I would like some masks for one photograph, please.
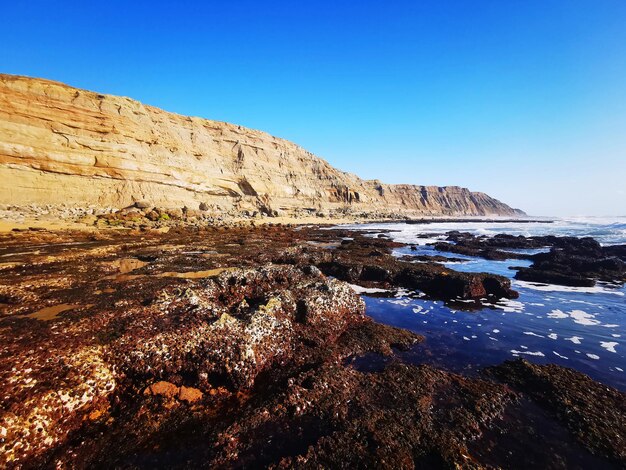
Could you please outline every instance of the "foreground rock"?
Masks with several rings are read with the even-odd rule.
[[[585,375],[568,368],[551,365],[534,365],[522,359],[510,361],[489,370],[492,375],[528,395],[566,426],[581,444],[595,454],[611,460],[617,465],[623,465],[626,460],[626,394],[596,382]]]
[[[123,282],[108,298],[68,310],[45,320],[24,313],[20,306],[26,297],[8,298],[0,330],[3,345],[0,357],[0,373],[9,387],[2,398],[0,424],[4,448],[2,464],[33,466],[136,466],[200,464],[214,466],[270,465],[299,466],[303,464],[406,465],[412,462],[446,464],[463,461],[467,452],[465,441],[479,435],[486,422],[496,417],[513,395],[503,386],[435,370],[391,362],[376,375],[360,371],[349,358],[394,354],[392,348],[405,349],[421,339],[414,334],[374,323],[364,316],[364,304],[346,283],[328,278],[313,266],[268,265],[260,268],[230,269],[210,279],[183,279],[139,274],[148,263],[115,263],[124,276],[99,285]],[[77,275],[69,263],[54,282]],[[442,415],[437,405],[439,401],[457,404]],[[106,245],[89,253],[97,257],[106,253]]]
[[[71,444],[68,440],[72,434],[81,430],[89,432],[90,424],[117,423],[119,414],[137,418],[147,398],[174,408],[184,402],[214,407],[252,389],[261,373],[279,377],[322,359],[320,349],[336,347],[335,360],[357,352],[381,349],[389,354],[389,344],[405,348],[419,338],[408,333],[374,325],[363,315],[364,303],[346,284],[325,277],[315,268],[298,268],[287,266],[269,266],[261,269],[234,270],[197,283],[165,287],[154,292],[154,298],[144,299],[130,293],[114,307],[102,310],[95,306],[75,309],[75,316],[43,320],[21,316],[6,317],[0,326],[3,343],[0,359],[0,373],[9,387],[1,399],[0,430],[4,444],[3,464],[43,462],[52,457],[51,451]],[[118,428],[131,425],[122,418]],[[360,338],[360,327],[368,334]],[[340,341],[356,337],[361,341]]]
[[[412,264],[391,259],[389,239],[371,239],[362,245],[357,233],[306,228],[295,230],[269,226],[260,228],[172,229],[168,233],[107,231],[95,233],[18,232],[0,236],[0,379],[5,386],[0,400],[0,468],[222,468],[261,467],[280,468],[325,467],[428,468],[532,466],[538,468],[623,466],[625,460],[618,447],[623,440],[623,397],[583,376],[555,367],[543,379],[551,386],[510,379],[504,371],[470,378],[421,364],[404,362],[402,352],[424,339],[410,332],[374,323],[364,313],[364,301],[343,281],[327,277],[316,265],[339,263],[359,273],[355,283],[392,286]],[[543,415],[528,404],[549,393],[566,408],[575,402],[576,419],[568,421],[548,406]],[[414,277],[441,285],[430,294],[448,291],[446,278],[456,279],[454,271],[423,268]],[[485,276],[458,278],[464,283],[476,278],[484,288]],[[615,436],[599,420],[607,414]],[[394,274],[382,279],[375,266]],[[584,436],[572,445],[568,436]],[[515,373],[513,377],[528,377],[529,372]]]

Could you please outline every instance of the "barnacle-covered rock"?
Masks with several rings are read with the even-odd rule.
[[[0,402],[0,427],[1,465],[28,462],[61,445],[87,421],[104,417],[112,404],[129,391],[137,390],[136,397],[150,396],[190,403],[200,402],[203,397],[219,395],[225,389],[234,392],[250,389],[259,373],[292,361],[301,361],[293,355],[304,339],[321,344],[330,344],[345,332],[348,327],[365,322],[363,301],[345,283],[325,277],[317,268],[270,265],[261,268],[228,270],[217,277],[193,282],[185,286],[165,285],[148,305],[132,302],[132,295],[108,309],[91,308],[91,313],[81,318],[59,317],[50,323],[27,317],[13,317],[1,324],[0,375],[5,386]]]
[[[251,387],[257,375],[263,370],[291,359],[295,347],[303,334],[319,337],[320,342],[331,341],[345,331],[349,325],[363,320],[364,303],[345,283],[324,277],[316,268],[270,265],[259,269],[233,270],[188,289],[166,288],[151,305],[134,311],[125,325],[125,333],[109,345],[111,359],[127,376],[177,381],[182,377],[197,377],[202,374],[213,379],[218,384],[237,389]]]

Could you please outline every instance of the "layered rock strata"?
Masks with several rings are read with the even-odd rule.
[[[122,208],[139,201],[148,201],[152,206],[201,208],[222,211],[258,210],[271,214],[281,211],[329,212],[362,211],[367,212],[442,215],[521,215],[518,211],[484,194],[453,186],[445,187],[384,184],[378,181],[365,181],[352,174],[337,170],[320,158],[293,143],[262,132],[231,124],[170,113],[128,98],[94,93],[52,81],[0,74],[0,198],[1,204],[72,205]]]

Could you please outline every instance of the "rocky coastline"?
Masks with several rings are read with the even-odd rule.
[[[626,466],[626,394],[572,369],[517,360],[465,374],[419,359],[429,337],[377,322],[367,315],[363,291],[387,298],[403,290],[459,310],[492,309],[519,296],[508,276],[479,272],[462,272],[444,266],[451,254],[495,260],[524,259],[514,278],[528,282],[590,288],[598,283],[623,284],[626,279],[625,246],[604,247],[594,240],[565,237],[478,237],[461,231],[442,234],[433,254],[410,254],[410,246],[395,242],[383,233],[321,228],[341,223],[402,222],[409,224],[474,221],[533,222],[522,212],[486,194],[462,188],[383,183],[344,172],[292,142],[234,124],[174,114],[124,97],[105,95],[47,80],[0,74],[0,178],[7,183],[0,190],[0,229],[0,468],[9,468],[619,468]]]
[[[10,468],[190,468],[238,468],[250,466],[272,468],[368,467],[387,468],[485,468],[531,466],[546,468],[620,468],[626,464],[626,394],[573,370],[553,365],[534,365],[524,360],[510,361],[472,375],[462,375],[429,365],[405,361],[400,353],[419,345],[424,338],[408,331],[376,323],[368,317],[358,290],[418,289],[425,295],[464,308],[493,299],[517,297],[508,278],[485,273],[462,273],[441,266],[436,260],[394,256],[391,251],[401,245],[384,236],[346,230],[326,230],[316,226],[253,225],[248,221],[230,226],[203,223],[178,224],[161,218],[153,207],[133,208],[129,220],[96,216],[91,231],[23,230],[0,234],[0,376],[5,386],[0,402],[0,466]],[[540,247],[551,251],[535,256],[532,270],[561,273],[572,267],[562,262],[564,249],[588,259],[590,279],[623,281],[623,248],[600,249],[589,240],[501,236],[488,239],[455,232],[448,234],[450,250],[488,257],[508,256],[506,249]]]

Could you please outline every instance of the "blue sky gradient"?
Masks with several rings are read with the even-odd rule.
[[[344,170],[388,182],[465,186],[491,195],[536,215],[626,215],[626,0],[570,0],[380,1],[256,2],[241,0],[215,2],[115,1],[102,2],[54,1],[4,2],[0,32],[0,72],[48,78],[100,92],[128,96],[171,111],[241,124],[292,140]]]

